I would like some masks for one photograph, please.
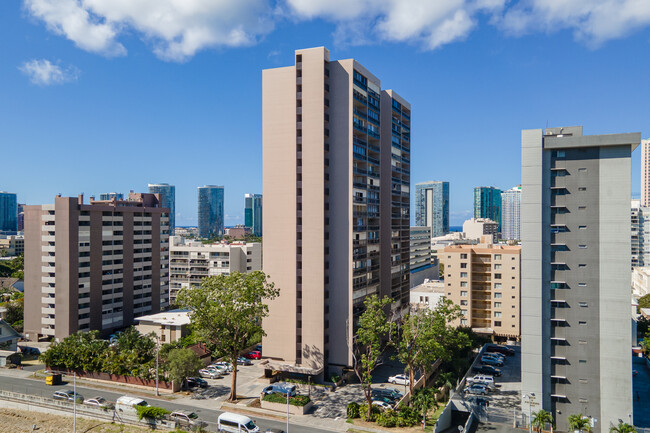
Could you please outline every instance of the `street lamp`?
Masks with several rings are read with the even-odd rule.
[[[156,339],[156,373],[155,378],[156,392],[156,396],[159,396],[159,337],[157,333],[153,333]]]
[[[77,399],[76,386],[76,371],[73,371],[73,392],[74,396],[73,403],[73,433],[76,433],[76,403]]]
[[[536,394],[532,393],[527,393],[529,394],[524,394],[524,397],[528,397],[529,403],[529,421],[528,419],[529,427],[529,433],[532,433],[532,402]]]
[[[289,433],[289,398],[290,392],[291,391],[287,390],[287,410],[286,429],[286,433]]]

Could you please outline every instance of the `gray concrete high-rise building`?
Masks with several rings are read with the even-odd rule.
[[[198,187],[198,224],[199,236],[204,238],[221,237],[224,235],[224,186],[207,185],[202,187]]]
[[[0,192],[0,232],[7,232],[14,235],[17,230],[18,226],[18,213],[17,194],[1,191]]]
[[[260,237],[262,236],[262,214],[263,198],[261,194],[245,194],[245,227],[250,228],[253,235]]]
[[[279,297],[269,302],[269,317],[264,319],[264,356],[271,359],[268,367],[316,376],[352,365],[351,344],[355,327],[367,297],[374,294],[393,299],[392,309],[397,315],[409,309],[409,210],[410,188],[410,104],[391,90],[382,90],[380,80],[354,59],[330,61],[328,49],[320,47],[295,51],[295,65],[263,71],[263,218],[264,224],[263,269],[280,290]]]
[[[159,195],[130,193],[127,200],[93,201],[84,205],[82,197],[56,197],[53,205],[25,206],[25,336],[30,340],[53,337],[60,340],[78,331],[99,330],[104,337],[117,330],[132,325],[135,317],[160,311],[168,307],[169,291],[169,262],[168,209],[160,207]]]
[[[169,219],[170,235],[172,237],[175,233],[175,186],[164,183],[160,183],[156,184],[148,184],[149,193],[156,194],[160,194],[161,198],[161,206],[170,209]]]
[[[521,222],[520,218],[521,198],[521,186],[517,186],[501,193],[501,238],[505,240],[520,240],[521,236],[520,231],[520,226]]]
[[[431,227],[431,233],[432,237],[442,236],[449,232],[449,182],[439,181],[430,181],[416,184],[415,208],[416,212],[415,221],[416,226],[424,226]]]
[[[583,136],[582,127],[522,130],[522,203],[521,207],[522,267],[522,394],[533,393],[543,409],[551,412],[560,431],[568,431],[567,416],[579,413],[592,418],[595,433],[606,432],[621,419],[627,421],[632,413],[632,384],[630,286],[630,235],[631,153],[640,143],[640,133]]]
[[[650,208],[650,139],[646,139],[641,141],[641,206],[646,208]]]

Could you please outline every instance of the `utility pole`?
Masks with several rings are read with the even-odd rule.
[[[290,392],[289,390],[285,390],[287,391],[287,413],[286,428],[286,432],[289,433],[289,398]]]
[[[156,376],[155,380],[156,384],[156,396],[159,396],[159,338],[157,334],[155,334],[156,336]]]
[[[73,404],[73,433],[76,433],[76,403],[77,399],[76,386],[76,372],[77,371],[73,372],[73,391],[74,395]]]

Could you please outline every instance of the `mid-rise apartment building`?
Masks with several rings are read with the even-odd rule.
[[[224,186],[207,185],[202,187],[198,187],[198,228],[199,236],[204,238],[221,237],[224,235]]]
[[[520,227],[521,223],[520,218],[521,196],[521,186],[517,186],[501,193],[501,239],[506,240],[520,240]]]
[[[503,192],[499,189],[491,186],[489,187],[474,187],[474,218],[480,218],[493,220],[499,224],[499,232],[501,229],[501,194]]]
[[[155,194],[159,194],[161,198],[161,206],[170,209],[169,216],[169,230],[170,236],[174,236],[175,232],[175,186],[165,183],[159,183],[155,184],[148,184],[149,193]]]
[[[159,196],[152,194],[131,194],[127,200],[95,201],[91,199],[90,204],[83,204],[83,197],[56,197],[53,205],[25,206],[25,336],[31,340],[53,337],[60,340],[80,330],[99,330],[105,336],[117,329],[132,325],[134,317],[161,311],[168,306],[169,290],[169,262],[168,209],[160,207]]]
[[[640,143],[640,133],[584,136],[581,127],[522,130],[522,362],[522,392],[535,394],[541,408],[551,412],[560,431],[568,431],[567,415],[580,413],[593,419],[595,433],[610,431],[609,427],[633,414],[632,387],[630,285],[630,233],[631,153]]]
[[[4,253],[8,256],[18,256],[24,254],[24,235],[0,235],[0,254]]]
[[[641,206],[646,207],[650,207],[650,139],[646,139],[641,141]]]
[[[632,288],[632,296],[637,299],[650,294],[650,267],[637,267],[632,270],[631,286]]]
[[[270,315],[264,321],[264,356],[270,358],[269,368],[318,375],[352,365],[351,345],[354,329],[368,296],[374,294],[393,299],[392,309],[397,316],[409,307],[410,104],[391,90],[382,90],[380,80],[354,59],[330,61],[328,49],[320,47],[295,51],[295,65],[263,71],[263,105],[264,271],[281,291],[279,297],[269,303]]]
[[[631,268],[639,267],[650,266],[650,207],[641,207],[641,200],[631,200]]]
[[[170,240],[170,304],[174,304],[178,291],[184,288],[199,286],[203,278],[223,274],[228,275],[234,272],[246,273],[262,269],[262,249],[260,243],[233,242],[235,243],[219,242],[204,245],[201,241],[190,240],[174,235]]]
[[[426,280],[433,280],[439,278],[439,271],[437,259],[432,258],[431,249],[431,227],[410,227],[410,288],[420,285]]]
[[[472,218],[463,222],[463,232],[465,236],[465,239],[472,240],[480,240],[485,235],[491,236],[493,242],[498,241],[499,229],[499,224],[493,220],[485,218]]]
[[[17,217],[18,213],[17,206],[17,194],[1,191],[0,192],[0,232],[6,232],[9,234],[16,234],[18,225]]]
[[[426,226],[431,227],[431,233],[432,237],[442,236],[449,232],[449,182],[439,181],[431,181],[416,184],[416,194],[415,201],[416,219],[415,217],[416,226]]]
[[[493,245],[491,236],[485,236],[478,245],[452,245],[444,248],[444,278],[446,297],[461,307],[462,316],[460,325],[471,327],[475,332],[492,336],[496,341],[516,340],[520,339],[520,316],[521,246]]]
[[[245,194],[245,226],[251,229],[252,234],[255,236],[262,237],[262,200],[263,198],[261,194]]]

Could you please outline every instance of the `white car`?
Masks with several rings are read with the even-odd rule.
[[[393,409],[393,406],[383,401],[379,400],[373,400],[372,403],[372,405],[376,406],[383,410],[392,409]]]
[[[389,377],[388,382],[393,384],[404,385],[409,386],[410,382],[409,378],[406,375],[402,374],[401,374]]]
[[[215,369],[201,369],[200,371],[199,369],[199,374],[201,377],[213,379],[217,379],[222,377],[222,376],[221,372]]]
[[[231,364],[229,362],[221,361],[213,364],[212,365],[225,368],[228,372],[232,372],[233,368]]]
[[[228,374],[231,370],[230,370],[225,366],[217,364],[211,364],[207,366],[206,369],[215,370],[219,371],[222,375],[224,375]]]
[[[95,397],[86,400],[85,399],[83,403],[87,405],[103,408],[108,408],[112,407],[112,404],[102,397]]]

